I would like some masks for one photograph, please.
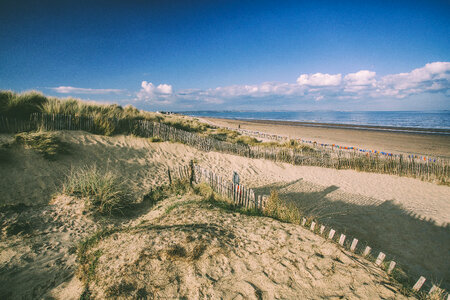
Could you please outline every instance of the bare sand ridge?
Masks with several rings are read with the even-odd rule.
[[[253,130],[273,134],[287,136],[291,138],[301,138],[322,143],[336,144],[346,146],[353,146],[365,149],[382,151],[394,153],[405,154],[411,153],[420,155],[450,158],[450,135],[435,135],[414,133],[376,131],[370,130],[349,129],[312,127],[291,122],[284,122],[260,120],[256,121],[207,118],[201,118],[209,123],[232,128],[238,128],[238,124],[243,129]]]
[[[14,214],[9,210],[2,213],[2,237],[0,241],[0,276],[2,283],[8,277],[8,287],[14,286],[15,280],[30,280],[29,289],[23,288],[26,295],[38,294],[47,288],[61,284],[73,272],[74,253],[70,254],[69,250],[80,238],[89,234],[95,228],[89,219],[75,221],[81,213],[80,204],[71,200],[55,200],[48,206],[53,195],[60,190],[63,177],[72,168],[85,165],[96,165],[101,169],[107,169],[122,175],[137,199],[153,186],[167,182],[167,166],[174,167],[194,159],[203,167],[213,170],[225,178],[231,178],[232,171],[238,171],[244,184],[260,193],[268,194],[272,188],[278,188],[282,199],[295,203],[307,213],[318,217],[321,222],[331,225],[337,230],[366,241],[375,249],[382,250],[416,276],[423,275],[430,280],[442,281],[442,286],[449,288],[450,230],[447,224],[450,220],[449,188],[413,179],[380,174],[362,173],[350,170],[337,170],[298,166],[213,152],[205,153],[184,145],[171,143],[150,143],[147,139],[119,136],[111,137],[99,136],[81,132],[58,132],[62,139],[70,144],[69,154],[60,156],[56,161],[48,161],[29,150],[13,149],[11,161],[3,162],[0,171],[0,205],[21,203],[40,206],[29,209],[29,215]],[[260,270],[290,255],[288,250],[301,257],[299,250],[305,248],[316,260],[312,245],[293,245],[299,238],[309,237],[305,241],[316,243],[328,261],[317,273],[324,273],[337,249],[323,240],[296,226],[283,224],[267,219],[258,219],[214,213],[208,222],[210,210],[197,214],[188,214],[189,210],[184,214],[178,213],[163,217],[157,224],[163,225],[211,222],[223,226],[221,230],[231,231],[240,241],[247,241],[249,248],[227,246],[227,254],[222,254],[223,263],[231,265],[239,252],[246,264],[250,264],[253,247],[262,251],[272,251],[268,259],[255,265],[255,270]],[[30,226],[38,229],[28,237],[21,235],[15,237],[5,236],[5,229],[27,220],[31,220]],[[48,265],[51,274],[62,274],[49,281],[45,276],[28,276],[27,270],[41,270],[43,265]],[[54,291],[63,299],[68,287],[81,289],[79,284],[71,282]],[[186,263],[182,258],[173,262],[167,259],[162,266],[178,269]],[[302,273],[289,264],[284,270],[293,274],[291,279],[299,279]],[[249,295],[258,289],[264,292],[263,287],[253,282],[257,289],[245,284],[242,290]],[[280,240],[289,226],[292,243],[284,245]],[[158,248],[165,249],[172,245],[169,239],[160,239]],[[153,211],[147,217],[141,216],[140,221],[156,222]],[[313,281],[322,286],[321,293],[326,294],[328,281]],[[152,231],[142,233],[142,239],[153,239],[156,234]],[[300,283],[296,282],[293,289],[286,291],[287,295],[294,295]],[[189,284],[181,284],[189,296],[194,292],[188,288]],[[348,281],[352,277],[359,278],[360,267],[356,273],[349,273]],[[12,139],[7,135],[0,135],[0,142]],[[244,268],[242,275],[245,279],[252,273]],[[184,244],[188,254],[195,244]],[[186,238],[185,233],[176,233],[180,241]],[[378,275],[370,274],[366,279],[372,282]],[[160,233],[165,236],[172,235],[172,229]],[[203,281],[193,275],[201,286],[205,286]],[[119,270],[127,264],[118,261]],[[137,245],[139,252],[145,250],[143,245]],[[364,291],[357,287],[358,295],[364,295]],[[56,270],[61,263],[64,267],[61,272]],[[208,265],[207,260],[202,260],[201,265]],[[124,236],[120,233],[119,240],[124,241]],[[314,290],[305,288],[306,294]],[[220,290],[225,293],[230,286]],[[345,288],[345,292],[357,295]],[[276,274],[282,269],[273,269]],[[378,283],[375,288],[383,288]],[[303,257],[303,264],[308,261]],[[280,286],[287,286],[286,281]],[[275,227],[270,230],[264,227]],[[269,241],[265,244],[266,235]],[[222,283],[227,280],[220,278]]]

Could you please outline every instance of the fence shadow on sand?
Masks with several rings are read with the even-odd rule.
[[[369,244],[373,249],[373,253],[384,252],[399,264],[409,274],[418,276],[423,275],[446,289],[450,288],[450,225],[438,226],[433,220],[427,220],[406,210],[392,200],[386,201],[380,201],[366,197],[365,201],[358,199],[358,203],[363,202],[367,205],[352,203],[351,196],[362,198],[361,196],[342,193],[337,186],[319,187],[311,188],[310,184],[301,180],[295,181],[283,184],[275,184],[254,188],[256,194],[269,194],[272,189],[279,190],[279,198],[287,203],[293,203],[307,216],[314,217],[320,224],[324,224],[328,229],[332,228],[349,236],[346,242],[351,243],[351,236],[360,240],[359,250]]]

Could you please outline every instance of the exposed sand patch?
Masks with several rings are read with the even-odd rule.
[[[40,207],[21,208],[20,213],[10,209],[5,209],[0,212],[0,226],[1,230],[0,243],[0,252],[0,299],[33,299],[40,298],[50,289],[68,280],[73,276],[76,266],[75,262],[76,256],[76,247],[80,239],[90,234],[99,228],[99,224],[83,214],[83,205],[81,200],[63,196],[54,199],[53,204]]]
[[[389,298],[404,299],[397,289],[389,284],[385,274],[371,264],[353,257],[345,251],[304,229],[299,226],[281,223],[268,218],[242,216],[236,213],[227,213],[216,208],[206,209],[192,201],[192,197],[185,197],[184,202],[190,200],[190,204],[179,207],[153,220],[143,217],[148,221],[132,230],[115,233],[102,241],[90,251],[101,251],[96,270],[96,281],[90,285],[91,292],[96,298],[113,297],[121,298],[130,295],[136,297],[145,295],[159,299],[175,298],[194,299],[202,298],[221,299],[338,299],[342,297],[357,299],[381,299]],[[174,200],[169,199],[162,205],[166,207]]]

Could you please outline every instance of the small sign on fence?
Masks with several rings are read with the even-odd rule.
[[[233,171],[233,184],[238,185],[239,185],[240,182],[240,178],[237,172],[235,171]]]

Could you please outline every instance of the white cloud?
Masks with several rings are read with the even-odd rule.
[[[234,108],[243,105],[256,105],[263,103],[274,106],[311,100],[327,102],[335,100],[336,101],[404,98],[414,95],[419,95],[427,93],[440,93],[444,97],[450,97],[450,62],[434,62],[406,73],[392,74],[381,77],[377,77],[375,72],[368,70],[362,70],[344,75],[338,74],[325,74],[321,73],[309,74],[301,74],[295,83],[266,82],[252,85],[236,85],[212,88],[203,90],[199,89],[188,89],[175,92],[170,84],[160,84],[156,86],[150,82],[145,81],[141,82],[141,89],[137,94],[137,101],[147,101],[159,104],[182,104],[186,106],[205,104],[215,105],[224,104]]]
[[[341,84],[342,78],[341,74],[332,75],[328,74],[316,73],[314,74],[308,75],[310,74],[304,74],[300,75],[297,79],[297,83],[300,85],[304,85],[318,87],[333,86],[337,86]]]
[[[156,88],[152,82],[142,81],[141,85],[141,89],[136,95],[138,100],[146,101],[150,101],[170,103],[170,97],[172,96],[173,92],[172,86],[167,84],[159,84]]]
[[[389,75],[382,77],[379,86],[381,93],[385,93],[388,94],[397,92],[400,95],[416,94],[428,90],[444,90],[450,88],[450,62],[435,62],[424,65],[424,67],[415,69],[408,73],[402,73]]]
[[[376,74],[377,73],[370,71],[366,70],[362,70],[355,73],[351,73],[347,74],[344,78],[345,82],[346,85],[355,86],[360,86],[371,85],[375,84],[376,80],[375,78]]]
[[[67,94],[71,93],[72,94],[108,94],[115,93],[113,94],[124,93],[125,91],[126,90],[116,89],[99,89],[83,88],[79,88],[68,86],[58,86],[60,87],[50,88],[51,89],[58,93]]]

